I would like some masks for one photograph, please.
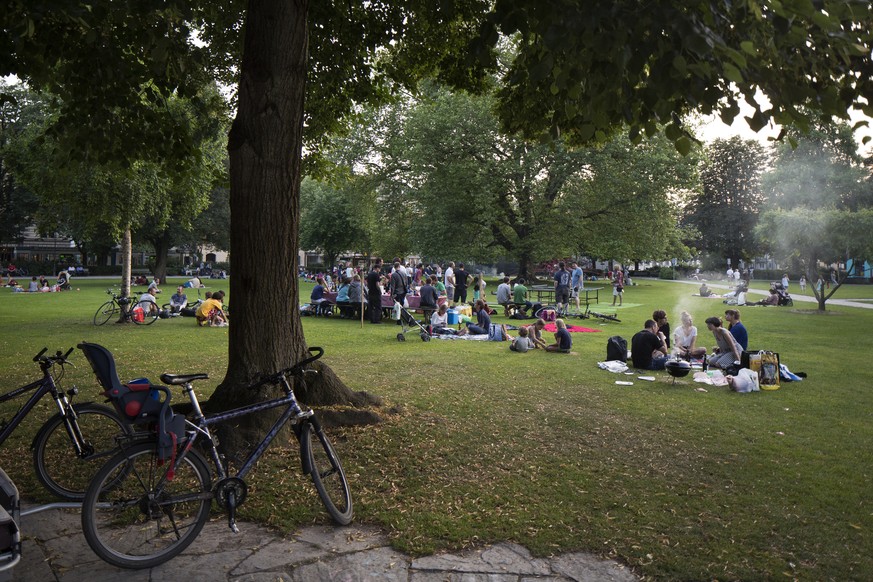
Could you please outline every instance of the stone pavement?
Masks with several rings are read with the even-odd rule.
[[[377,528],[355,525],[348,527],[310,526],[284,538],[267,529],[251,523],[240,522],[240,534],[230,533],[224,515],[216,514],[192,545],[179,556],[164,565],[148,570],[122,570],[102,562],[89,548],[82,534],[79,510],[52,509],[22,517],[22,530],[24,534],[23,557],[14,572],[14,580],[21,582],[98,582],[123,580],[127,582],[217,582],[273,582],[277,581],[308,582],[332,581],[343,582],[530,582],[542,580],[550,582],[630,582],[639,580],[626,566],[585,553],[569,553],[547,559],[534,558],[524,547],[513,543],[501,543],[472,551],[412,558],[392,549],[386,536]]]

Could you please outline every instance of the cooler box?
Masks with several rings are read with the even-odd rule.
[[[449,310],[447,313],[447,323],[450,325],[455,325],[459,323],[459,315],[457,311],[453,310]]]

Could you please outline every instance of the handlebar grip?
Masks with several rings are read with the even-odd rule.
[[[308,347],[308,352],[316,354],[301,361],[291,368],[291,370],[295,370],[300,369],[309,364],[317,360],[322,357],[324,353],[324,349],[320,347]]]
[[[74,350],[74,349],[72,346],[63,356],[63,360],[66,360]]]
[[[43,355],[47,350],[47,347],[44,347],[33,359],[34,362],[38,362]]]

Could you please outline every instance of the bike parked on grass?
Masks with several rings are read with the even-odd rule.
[[[165,384],[180,386],[190,400],[193,412],[190,420],[170,412],[168,399],[158,413],[154,392],[170,392],[165,386],[133,391],[119,384],[111,354],[104,347],[93,344],[80,344],[102,384],[122,413],[133,413],[143,420],[153,422],[154,433],[121,443],[121,450],[100,469],[89,486],[82,507],[83,532],[89,545],[106,562],[123,568],[150,568],[170,560],[194,541],[208,519],[212,500],[228,511],[228,523],[232,531],[238,532],[235,520],[236,510],[245,501],[247,494],[246,476],[284,426],[290,423],[299,442],[303,474],[309,475],[326,509],[336,523],[346,525],[351,522],[353,511],[348,483],[338,457],[312,410],[302,410],[294,395],[292,383],[305,382],[305,374],[318,372],[305,368],[324,354],[322,348],[310,348],[311,356],[293,366],[267,376],[248,388],[255,390],[265,385],[279,385],[285,396],[211,415],[204,415],[192,385],[194,381],[208,378],[207,374],[161,375]],[[281,415],[234,472],[230,470],[209,427],[273,408],[285,408]],[[217,482],[213,484],[209,465],[198,450],[205,451],[211,460]],[[168,427],[172,427],[170,439],[163,439]]]
[[[112,299],[103,304],[94,315],[93,321],[95,326],[101,326],[115,317],[124,322],[132,322],[139,325],[150,325],[160,317],[160,310],[154,301],[148,300],[134,302],[131,298],[119,296],[118,292],[112,289],[108,289],[107,294],[111,295]]]
[[[72,404],[70,399],[78,394],[78,389],[74,387],[65,392],[59,390],[59,384],[65,373],[64,367],[71,364],[67,359],[73,348],[63,354],[59,351],[53,356],[44,355],[48,348],[44,348],[32,360],[38,362],[43,374],[42,378],[0,396],[0,404],[32,391],[32,395],[8,422],[0,420],[0,446],[4,443],[36,405],[44,395],[50,395],[57,405],[58,413],[50,418],[38,432],[31,445],[36,474],[41,483],[51,492],[60,498],[74,501],[83,500],[87,485],[98,470],[112,454],[117,453],[116,436],[131,434],[131,430],[112,409],[93,403]]]

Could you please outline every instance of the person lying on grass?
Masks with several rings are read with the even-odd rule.
[[[566,327],[565,321],[559,317],[556,321],[555,343],[545,347],[546,351],[561,353],[570,353],[572,346],[572,339]]]

